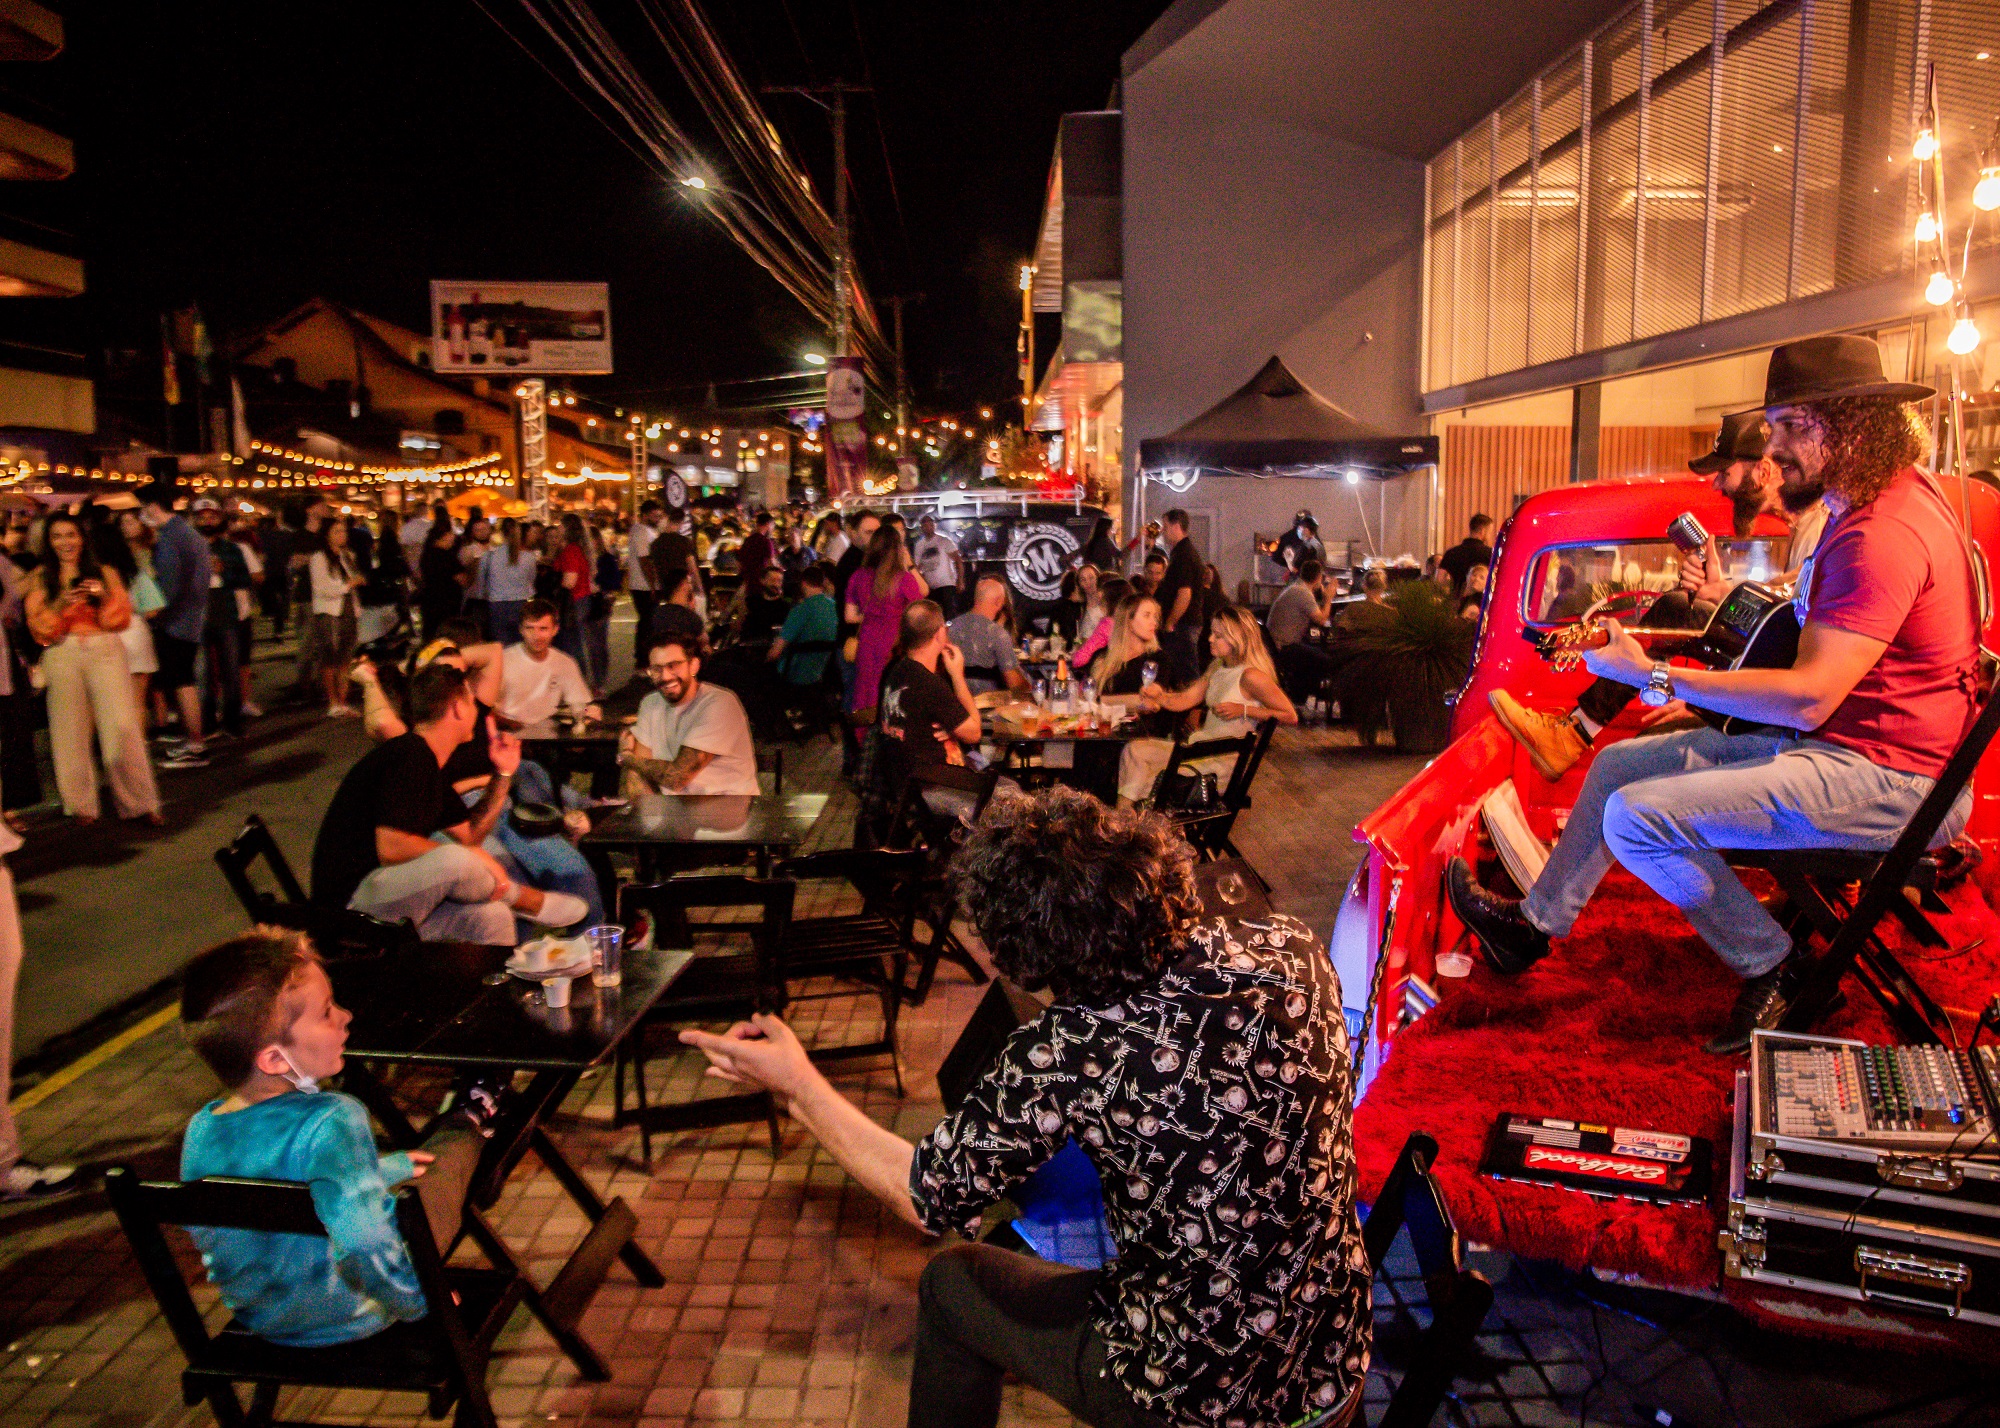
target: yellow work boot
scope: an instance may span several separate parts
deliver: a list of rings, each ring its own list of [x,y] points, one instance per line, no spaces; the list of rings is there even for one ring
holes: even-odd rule
[[[1537,771],[1548,781],[1557,781],[1581,758],[1588,744],[1573,717],[1526,709],[1502,689],[1489,693],[1489,703],[1503,727],[1526,749]]]

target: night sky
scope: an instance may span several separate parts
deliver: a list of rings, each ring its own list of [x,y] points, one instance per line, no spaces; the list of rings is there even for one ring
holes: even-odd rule
[[[782,371],[825,340],[793,301],[568,96],[470,0],[69,4],[69,50],[49,66],[0,66],[0,103],[76,138],[79,174],[61,185],[6,184],[0,211],[75,233],[91,292],[79,302],[11,301],[0,307],[0,336],[96,352],[157,342],[157,313],[195,299],[218,334],[276,316],[316,292],[422,329],[430,278],[610,281],[618,373],[576,383],[611,400],[664,407],[696,398],[660,389]],[[919,404],[948,411],[1005,399],[1014,387],[1015,267],[1032,246],[1059,114],[1104,106],[1116,81],[1120,54],[1165,7],[1165,0],[976,4],[875,0],[710,0],[709,14],[749,83],[873,82],[878,97],[855,101],[849,130],[859,264],[871,293],[924,292],[909,318],[910,369]],[[825,117],[802,99],[765,96],[767,110],[825,197],[831,156]],[[607,23],[627,23],[632,54],[679,119],[703,133],[664,53],[639,43],[631,0],[597,0]],[[519,35],[532,30],[516,0],[487,0]]]

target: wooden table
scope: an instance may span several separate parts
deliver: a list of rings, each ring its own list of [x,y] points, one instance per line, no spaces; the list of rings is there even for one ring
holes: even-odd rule
[[[659,1288],[665,1281],[660,1269],[632,1240],[637,1218],[621,1197],[605,1203],[548,1135],[542,1119],[562,1103],[584,1071],[608,1058],[692,960],[692,951],[633,950],[624,954],[621,987],[596,989],[587,975],[573,981],[570,1007],[549,1008],[538,985],[510,977],[490,982],[503,968],[510,949],[459,943],[424,943],[420,952],[342,958],[327,964],[338,1001],[352,1012],[343,1086],[368,1107],[400,1148],[417,1147],[421,1138],[376,1074],[378,1065],[408,1063],[504,1073],[526,1069],[534,1076],[523,1096],[534,1113],[488,1142],[475,1183],[505,1175],[525,1152],[532,1149],[593,1226],[546,1289],[537,1286],[474,1204],[464,1207],[465,1231],[495,1265],[521,1275],[527,1305],[586,1377],[605,1382],[609,1368],[578,1330],[581,1316],[615,1259],[622,1259],[641,1285]]]
[[[588,772],[591,777],[591,792],[595,797],[617,794],[619,782],[617,744],[625,726],[617,721],[578,722],[560,725],[552,718],[522,726],[518,731],[525,756],[545,766],[560,788],[574,771]]]
[[[1089,792],[1105,798],[1107,768],[1111,779],[1110,792],[1115,793],[1115,761],[1111,751],[1120,750],[1135,738],[1146,737],[1141,719],[1126,720],[1112,730],[1084,734],[1074,733],[1026,734],[1009,721],[993,716],[990,711],[982,719],[982,740],[997,745],[1003,762],[1015,768],[1027,768],[1026,760],[1037,752],[1045,754],[1041,769]],[[1051,764],[1045,757],[1050,746],[1065,750],[1064,760]],[[1086,751],[1080,761],[1076,751]]]
[[[690,867],[755,853],[760,876],[769,876],[774,858],[787,856],[810,835],[828,800],[824,794],[768,795],[667,795],[642,795],[622,807],[595,811],[593,831],[578,843],[608,889],[615,885],[605,855],[614,850],[637,854],[641,880],[650,881],[662,863]]]

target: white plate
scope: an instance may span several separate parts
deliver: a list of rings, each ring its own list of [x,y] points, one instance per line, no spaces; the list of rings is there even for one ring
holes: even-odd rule
[[[590,970],[592,959],[589,946],[585,938],[555,939],[545,937],[536,941],[554,946],[554,955],[546,966],[538,968],[529,966],[524,955],[526,947],[537,945],[532,942],[519,949],[507,960],[506,971],[525,980],[538,982],[554,977],[574,977]]]

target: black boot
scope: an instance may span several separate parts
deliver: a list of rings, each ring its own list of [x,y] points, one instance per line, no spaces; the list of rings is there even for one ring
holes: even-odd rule
[[[1479,940],[1486,962],[1495,970],[1510,976],[1522,972],[1549,952],[1549,935],[1525,919],[1518,901],[1498,896],[1478,886],[1464,858],[1454,858],[1446,870],[1446,889],[1453,910]]]
[[[1789,1007],[1793,989],[1789,972],[1789,963],[1781,963],[1779,967],[1759,976],[1745,980],[1733,1007],[1725,1030],[1705,1044],[1704,1049],[1712,1054],[1733,1055],[1748,1050],[1754,1029],[1776,1029]]]

